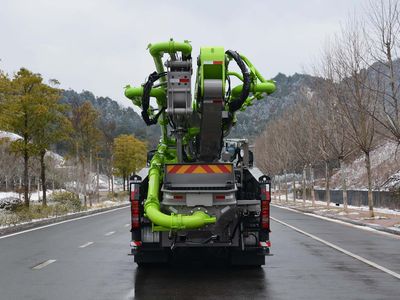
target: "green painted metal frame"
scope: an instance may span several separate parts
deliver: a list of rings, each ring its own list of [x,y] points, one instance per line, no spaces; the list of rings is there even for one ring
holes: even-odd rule
[[[144,204],[145,215],[153,222],[153,231],[194,229],[203,227],[216,222],[216,218],[207,214],[202,211],[196,211],[191,215],[173,214],[169,215],[162,212],[160,208],[159,193],[162,182],[165,163],[177,163],[176,151],[172,150],[175,145],[175,140],[168,137],[167,132],[168,123],[164,112],[162,113],[158,122],[162,130],[162,137],[156,153],[151,160],[149,172],[149,180],[147,197]],[[235,72],[228,71],[229,60],[222,47],[203,47],[200,53],[200,66],[197,71],[196,88],[200,88],[200,97],[203,97],[204,79],[222,79],[223,83],[223,89],[225,92],[225,86],[226,76],[234,76],[243,81],[242,75]],[[162,60],[164,54],[171,54],[180,53],[184,56],[189,57],[193,48],[187,40],[182,43],[176,42],[171,39],[170,41],[154,44],[148,46],[149,51],[153,58],[158,73],[165,72]],[[265,79],[245,56],[241,55],[242,59],[249,68],[252,81],[251,86],[251,91],[253,95],[247,99],[242,106],[240,110],[244,110],[252,104],[253,99],[261,99],[263,94],[270,94],[274,92],[276,88],[273,81]],[[133,104],[141,107],[141,98],[143,95],[143,87],[132,87],[128,85],[125,88],[125,96],[132,100]],[[153,88],[150,93],[150,96],[155,98],[159,109],[166,107],[167,100],[166,96],[167,94],[166,85],[157,88]],[[184,144],[199,134],[199,127],[189,128],[184,140]],[[230,98],[225,102],[228,104],[233,99],[237,98],[242,91],[243,85],[238,85],[232,89]],[[195,113],[198,107],[195,100],[192,105]],[[165,76],[160,78],[160,82],[166,82]],[[150,108],[149,114],[153,114],[154,109]],[[211,62],[219,62],[214,66]],[[226,105],[224,110],[228,110],[228,105]],[[195,95],[198,94],[196,90]]]

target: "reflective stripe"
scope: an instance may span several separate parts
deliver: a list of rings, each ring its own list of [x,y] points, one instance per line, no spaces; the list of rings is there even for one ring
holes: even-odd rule
[[[213,164],[208,164],[206,165],[167,165],[167,173],[174,174],[214,174],[231,173],[232,171],[232,165],[225,164],[221,165]]]
[[[265,241],[267,242],[259,242],[260,247],[266,247],[267,248],[271,247],[271,242],[269,241]]]

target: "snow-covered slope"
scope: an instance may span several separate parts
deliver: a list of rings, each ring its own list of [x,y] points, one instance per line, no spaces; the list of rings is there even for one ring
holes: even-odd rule
[[[400,188],[400,152],[397,145],[391,142],[386,142],[381,145],[372,151],[370,155],[371,162],[372,180],[373,188],[383,190],[392,190]],[[348,181],[348,189],[367,189],[367,174],[365,166],[365,160],[364,155],[360,155],[358,158],[346,165],[346,170]],[[331,183],[334,188],[341,188],[341,175],[339,170],[336,170],[332,177]]]
[[[22,138],[22,137],[16,134],[10,132],[2,131],[0,129],[0,139],[6,138],[12,141],[14,141]]]
[[[8,139],[10,141],[15,141],[19,139],[22,139],[22,137],[14,133],[0,130],[0,140],[4,139]],[[63,165],[65,161],[63,157],[60,155],[56,153],[51,151],[47,151],[46,154],[46,155],[56,162],[57,166],[61,166]]]

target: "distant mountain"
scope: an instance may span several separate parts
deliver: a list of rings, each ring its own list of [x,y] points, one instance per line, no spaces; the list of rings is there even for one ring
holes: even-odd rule
[[[236,125],[232,130],[230,137],[245,137],[254,138],[261,133],[268,121],[281,113],[290,106],[304,99],[309,93],[313,93],[313,88],[321,78],[303,74],[295,74],[290,76],[280,73],[272,79],[276,81],[277,90],[272,95],[260,100],[255,100],[254,105],[250,107],[245,111],[237,114],[238,121]],[[145,140],[149,143],[149,148],[154,148],[158,142],[160,135],[160,130],[158,125],[147,127],[140,116],[131,108],[125,108],[121,106],[115,101],[108,97],[97,97],[89,91],[83,91],[79,93],[73,90],[67,90],[63,92],[61,103],[71,104],[80,104],[88,100],[101,114],[101,123],[106,124],[114,120],[116,127],[115,135],[126,134],[133,134],[140,139]]]
[[[254,100],[254,105],[246,109],[246,111],[237,113],[238,122],[231,132],[230,137],[248,137],[251,139],[259,135],[263,130],[269,119],[270,120],[277,116],[290,106],[302,100],[310,94],[312,94],[317,83],[323,79],[303,74],[295,74],[292,76],[287,76],[284,74],[280,73],[275,77],[273,79],[276,83],[277,90],[272,95],[260,100]]]
[[[79,105],[87,101],[88,101],[100,112],[100,124],[108,124],[114,121],[116,129],[114,135],[117,136],[121,134],[133,134],[139,139],[147,141],[150,149],[158,143],[160,132],[158,126],[152,126],[150,127],[146,126],[141,117],[130,107],[126,108],[121,106],[114,100],[108,97],[97,97],[89,91],[83,91],[79,93],[73,90],[64,90],[62,96],[61,103],[72,105]]]

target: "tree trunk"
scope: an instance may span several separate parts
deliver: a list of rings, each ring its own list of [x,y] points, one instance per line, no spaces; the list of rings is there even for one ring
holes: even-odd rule
[[[315,183],[314,173],[314,169],[310,163],[310,188],[312,201],[312,205],[314,208],[315,204],[315,193],[314,189]]]
[[[27,149],[25,149],[24,152],[24,171],[23,175],[24,187],[24,203],[26,207],[29,207],[30,202],[29,199],[29,176],[28,169],[29,157]]]
[[[288,202],[288,192],[287,177],[287,173],[285,169],[284,173],[285,183],[285,201]]]
[[[8,178],[6,174],[5,179],[5,190],[7,193],[8,187]]]
[[[81,175],[76,179],[76,193],[79,199],[80,199],[81,186],[80,184],[82,181],[82,170],[79,169],[80,165],[81,166],[79,158],[78,147],[78,143],[75,144],[76,150],[76,173]]]
[[[42,198],[43,196],[42,204],[43,206],[47,206],[47,200],[46,191],[47,193],[46,186],[46,172],[45,159],[44,161],[46,151],[42,151],[40,154],[40,163],[41,173],[42,191]]]
[[[371,171],[370,154],[369,152],[365,152],[365,164],[367,172],[368,182],[368,204],[370,217],[374,217],[373,202],[372,184]]]
[[[88,183],[88,188],[90,188],[91,194],[89,196],[89,204],[91,208],[92,206],[92,199],[91,195],[93,195],[92,190],[93,192],[92,185],[92,178],[91,174],[92,170],[92,150],[90,150],[89,157],[89,169],[87,177],[87,180],[84,182]]]
[[[293,186],[293,200],[295,204],[296,201],[296,191],[295,176],[295,172],[293,172],[292,184]]]
[[[87,197],[86,193],[87,185],[86,178],[85,165],[83,160],[81,161],[82,175],[82,182],[83,190],[84,204],[85,209],[87,206]]]
[[[98,203],[99,203],[100,196],[99,195],[99,159],[97,156],[97,161],[96,176],[97,181],[96,186],[97,204]]]
[[[115,176],[111,175],[111,188],[112,198],[114,201],[114,177]]]
[[[347,195],[347,178],[345,168],[345,164],[343,159],[339,158],[340,168],[340,170],[342,178],[342,183],[343,203],[344,209],[347,213],[348,206]]]
[[[126,177],[124,173],[123,178],[123,191],[125,191],[125,187]]]
[[[328,161],[325,161],[325,200],[327,204],[327,207],[331,206],[330,205],[331,198],[330,197],[330,174]]]
[[[302,182],[303,183],[302,185],[303,193],[302,191],[303,196],[302,194],[303,202],[303,206],[305,206],[306,202],[306,166],[303,167]]]
[[[281,194],[280,196],[281,188],[281,178],[279,174],[278,177],[278,193],[279,201],[281,201]]]
[[[38,197],[38,201],[39,203],[41,199],[40,198],[40,178],[37,177],[36,179],[37,181],[37,191]]]

